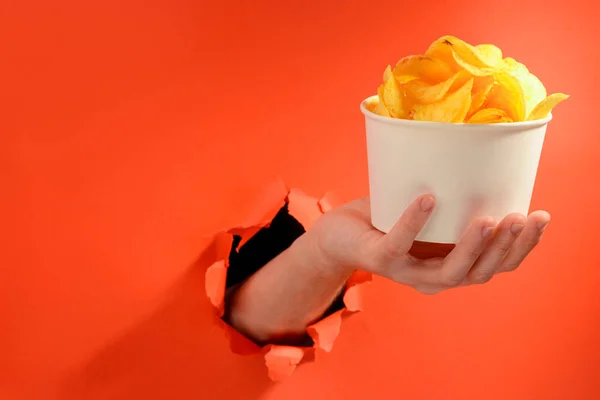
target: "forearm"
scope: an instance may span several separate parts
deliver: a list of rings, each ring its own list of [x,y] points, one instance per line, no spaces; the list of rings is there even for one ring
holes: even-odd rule
[[[244,282],[228,300],[226,319],[235,328],[257,342],[292,342],[304,337],[307,326],[319,319],[340,293],[350,275],[351,271],[327,264],[324,260],[316,256],[317,252],[309,237],[305,234],[296,240],[293,244]]]

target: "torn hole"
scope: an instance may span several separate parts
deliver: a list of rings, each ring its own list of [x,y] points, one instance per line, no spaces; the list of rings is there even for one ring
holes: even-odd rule
[[[289,213],[289,200],[284,205],[277,213],[269,225],[262,228],[243,245],[238,248],[239,244],[242,239],[241,235],[234,235],[233,242],[229,254],[229,259],[226,278],[226,290],[230,290],[241,284],[273,259],[286,250],[302,235],[306,232],[304,226],[294,217]],[[321,317],[322,319],[342,310],[344,306],[344,289]],[[305,339],[298,345],[302,347],[312,347],[314,343],[313,339],[307,334]],[[225,299],[225,309],[228,303]],[[285,345],[284,343],[274,343]]]
[[[248,217],[240,224],[232,228],[213,234],[211,257],[206,257],[206,277],[205,286],[206,294],[215,309],[215,321],[223,330],[229,341],[231,352],[242,355],[250,355],[263,354],[271,379],[279,381],[290,375],[298,365],[315,361],[315,350],[330,351],[346,316],[362,310],[362,301],[361,286],[371,281],[371,275],[363,272],[355,272],[347,283],[345,288],[318,321],[307,328],[307,341],[296,346],[269,344],[262,347],[251,341],[227,323],[223,312],[227,302],[225,295],[228,288],[233,290],[286,249],[312,225],[316,219],[339,203],[334,195],[328,194],[319,199],[311,197],[296,189],[288,190],[281,180],[277,180],[268,186]]]

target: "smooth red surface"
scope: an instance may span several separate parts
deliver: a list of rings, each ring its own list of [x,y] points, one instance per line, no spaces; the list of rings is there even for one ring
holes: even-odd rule
[[[598,127],[598,17],[591,1],[535,2],[525,1],[479,2],[319,1],[107,1],[103,2],[0,0],[0,220],[2,225],[0,295],[0,398],[5,399],[363,399],[372,394],[383,399],[596,399],[600,397],[600,273],[596,252],[600,169]],[[385,66],[408,54],[423,52],[432,40],[449,33],[474,43],[491,42],[528,66],[550,89],[573,95],[556,109],[543,154],[532,206],[549,210],[554,217],[542,245],[517,273],[501,276],[488,285],[462,289],[428,297],[379,279],[369,288],[364,312],[347,320],[331,354],[317,354],[317,363],[300,367],[287,382],[271,386],[262,360],[231,355],[221,331],[214,325],[203,288],[203,270],[196,268],[205,235],[239,221],[248,212],[250,194],[277,173],[289,184],[318,197],[331,188],[347,199],[368,193],[363,121],[358,102],[374,92]]]

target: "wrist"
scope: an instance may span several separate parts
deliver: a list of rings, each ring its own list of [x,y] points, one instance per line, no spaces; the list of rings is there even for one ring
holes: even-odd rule
[[[344,279],[345,280],[349,278],[356,268],[340,261],[330,255],[324,248],[316,230],[311,229],[298,238],[292,245],[290,249],[296,259],[306,268],[312,271],[322,278],[336,280]]]

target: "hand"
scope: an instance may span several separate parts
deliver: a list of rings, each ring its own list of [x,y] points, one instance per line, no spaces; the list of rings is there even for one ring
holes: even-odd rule
[[[486,283],[497,273],[514,271],[539,242],[551,216],[545,211],[532,212],[528,217],[518,214],[510,214],[498,224],[490,217],[477,218],[470,226],[457,245],[443,245],[415,242],[416,237],[430,216],[435,206],[433,196],[425,195],[418,198],[409,206],[389,233],[384,234],[371,226],[369,198],[359,199],[324,214],[308,232],[326,265],[331,268],[339,268],[345,273],[350,270],[359,269],[383,276],[427,294],[434,294],[446,289],[465,285]]]

